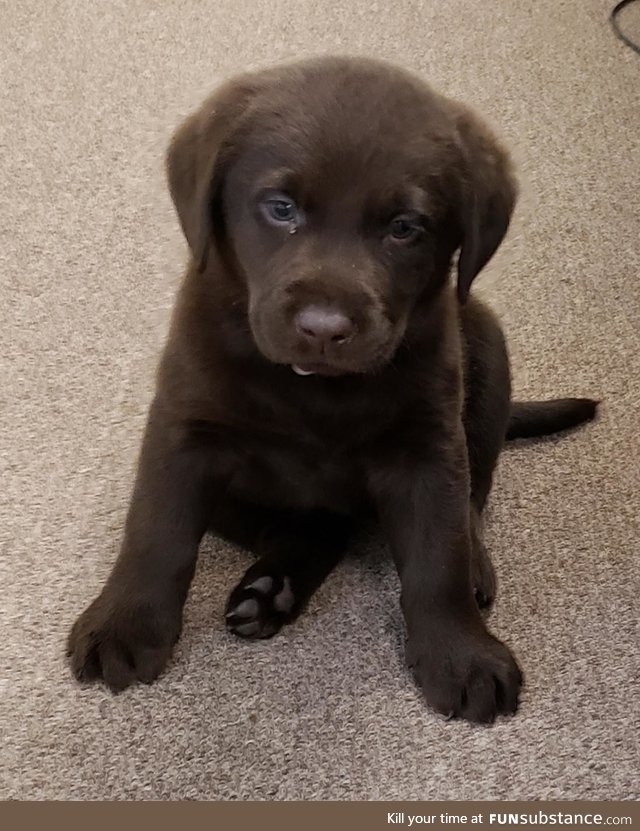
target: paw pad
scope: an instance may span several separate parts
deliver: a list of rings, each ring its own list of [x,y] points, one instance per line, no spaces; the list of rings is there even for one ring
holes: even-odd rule
[[[265,574],[257,577],[247,575],[232,592],[227,605],[226,624],[230,631],[242,637],[253,638],[266,638],[275,634],[290,617],[295,605],[295,597],[289,578]]]

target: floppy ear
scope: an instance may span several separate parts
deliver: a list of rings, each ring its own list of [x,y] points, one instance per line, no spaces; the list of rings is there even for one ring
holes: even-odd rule
[[[457,295],[460,302],[465,303],[472,282],[494,254],[506,234],[517,196],[517,186],[509,157],[488,128],[471,113],[462,109],[457,124],[465,171],[461,204],[462,243],[458,261]]]
[[[246,109],[253,92],[249,78],[241,78],[226,82],[199,109],[185,120],[173,136],[166,157],[166,168],[170,192],[185,236],[190,247],[192,258],[199,271],[206,269],[209,247],[214,235],[213,204],[220,187],[225,153],[241,116]]]

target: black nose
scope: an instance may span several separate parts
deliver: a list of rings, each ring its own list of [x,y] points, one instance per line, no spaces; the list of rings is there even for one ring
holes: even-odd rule
[[[309,305],[298,312],[295,317],[295,324],[297,331],[308,340],[318,345],[341,344],[349,340],[355,332],[355,324],[348,316],[338,309],[329,306]]]

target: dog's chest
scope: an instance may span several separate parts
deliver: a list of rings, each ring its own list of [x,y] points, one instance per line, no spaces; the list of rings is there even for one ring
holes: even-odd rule
[[[232,479],[230,489],[237,497],[261,504],[299,508],[324,508],[342,511],[353,511],[361,507],[365,500],[362,476],[355,454],[346,449],[324,444],[313,445],[280,438],[247,439],[241,461]]]

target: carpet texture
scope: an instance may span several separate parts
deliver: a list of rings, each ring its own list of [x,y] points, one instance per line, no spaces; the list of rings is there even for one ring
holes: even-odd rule
[[[1,482],[0,797],[24,799],[628,799],[640,797],[639,587],[640,249],[640,58],[615,38],[606,19],[612,0],[540,0],[536,2],[280,0],[110,0],[106,3],[26,0],[1,3],[0,234],[1,323],[0,448]],[[160,683],[113,697],[100,688],[82,689],[73,682],[64,661],[64,638],[77,613],[96,595],[116,555],[159,350],[187,251],[163,181],[163,153],[172,129],[222,77],[238,70],[314,53],[368,53],[405,64],[486,115],[513,149],[524,191],[508,240],[474,288],[500,313],[508,334],[518,396],[591,394],[605,401],[598,422],[561,439],[510,447],[502,458],[487,520],[487,537],[501,583],[490,626],[515,649],[527,679],[519,715],[489,728],[443,722],[425,708],[404,664],[397,577],[379,540],[363,539],[316,596],[302,619],[268,643],[246,644],[224,633],[225,597],[250,560],[245,553],[213,539],[205,540],[176,657]]]

